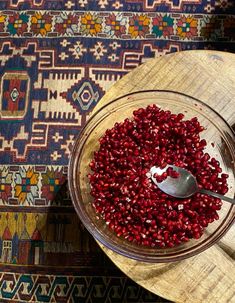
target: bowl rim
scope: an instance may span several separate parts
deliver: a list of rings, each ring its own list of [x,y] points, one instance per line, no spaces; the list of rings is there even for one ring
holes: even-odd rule
[[[71,153],[71,156],[69,160],[68,171],[68,183],[69,191],[73,205],[78,216],[86,228],[93,237],[107,248],[121,255],[138,261],[142,261],[150,263],[158,263],[173,262],[182,260],[196,255],[204,251],[219,241],[229,229],[235,220],[235,215],[231,218],[229,222],[218,235],[215,236],[210,242],[206,243],[200,243],[193,251],[189,248],[185,250],[186,252],[182,255],[171,256],[169,252],[167,257],[163,255],[156,258],[153,256],[141,256],[132,252],[127,255],[124,249],[118,247],[114,244],[107,243],[107,241],[101,233],[94,232],[94,231],[87,221],[83,217],[82,210],[80,206],[76,201],[78,200],[75,193],[75,180],[73,172],[74,172],[79,158],[76,155],[76,151],[81,139],[86,131],[87,126],[90,125],[97,115],[105,109],[113,104],[120,99],[127,98],[132,95],[136,95],[144,93],[170,93],[179,95],[193,100],[209,110],[223,122],[229,130],[235,142],[235,133],[231,127],[225,119],[216,111],[212,107],[200,100],[190,95],[172,90],[167,90],[153,89],[151,90],[146,90],[134,91],[120,96],[101,106],[98,110],[91,114],[91,117],[87,121],[76,138],[75,139]],[[235,205],[231,205],[227,215],[229,215],[231,211],[235,209]],[[82,144],[84,145],[86,141]],[[235,145],[234,148],[235,151]]]

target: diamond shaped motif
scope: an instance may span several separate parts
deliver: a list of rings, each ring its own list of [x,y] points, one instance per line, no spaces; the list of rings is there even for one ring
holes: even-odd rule
[[[72,94],[72,98],[74,102],[78,102],[82,110],[88,110],[92,103],[96,103],[98,101],[99,97],[99,92],[94,90],[92,86],[89,82],[84,82],[78,90],[75,89]]]
[[[25,116],[27,111],[29,99],[30,82],[30,78],[27,71],[9,70],[5,71],[0,80],[1,91],[0,94],[0,120],[7,120],[11,119],[18,120],[22,120]]]
[[[18,92],[17,88],[15,88],[11,91],[10,95],[13,102],[15,102],[19,96],[19,92]]]

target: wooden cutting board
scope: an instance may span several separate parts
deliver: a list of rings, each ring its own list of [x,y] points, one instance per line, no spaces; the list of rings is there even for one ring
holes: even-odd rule
[[[204,101],[217,111],[235,128],[235,55],[223,52],[205,51],[186,51],[151,59],[125,76],[119,81],[115,83],[111,89],[106,93],[95,109],[96,111],[103,105],[120,96],[131,92],[152,89],[167,89],[185,93]],[[235,226],[233,226],[220,242],[204,252],[194,257],[182,261],[169,264],[151,264],[138,262],[119,255],[102,246],[101,246],[104,251],[117,266],[129,277],[142,286],[156,294],[173,301],[177,302],[198,303],[202,302],[205,303],[209,302],[214,303],[235,302]]]

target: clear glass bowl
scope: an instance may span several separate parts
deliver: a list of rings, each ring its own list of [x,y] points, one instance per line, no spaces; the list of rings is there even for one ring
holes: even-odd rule
[[[219,240],[229,228],[233,222],[235,217],[235,206],[227,202],[223,202],[222,208],[219,212],[219,220],[209,224],[201,238],[197,240],[192,239],[188,242],[172,248],[157,249],[137,245],[117,236],[105,223],[103,219],[99,217],[92,206],[92,197],[90,194],[90,187],[87,175],[91,172],[89,166],[90,161],[93,159],[94,151],[99,150],[99,144],[98,139],[105,133],[106,129],[114,127],[115,122],[122,122],[126,118],[131,117],[134,110],[154,103],[165,110],[169,110],[173,113],[184,113],[186,120],[196,116],[200,122],[207,129],[201,133],[201,137],[207,140],[207,152],[220,161],[223,172],[228,174],[229,191],[226,195],[234,198],[235,186],[235,144],[234,133],[224,119],[211,108],[204,103],[189,96],[175,92],[169,91],[142,91],[123,96],[111,102],[96,112],[87,123],[81,132],[74,145],[69,166],[69,182],[70,192],[75,209],[81,220],[90,233],[94,236],[94,238],[110,249],[127,257],[146,262],[168,262],[181,260],[197,254],[208,248]]]

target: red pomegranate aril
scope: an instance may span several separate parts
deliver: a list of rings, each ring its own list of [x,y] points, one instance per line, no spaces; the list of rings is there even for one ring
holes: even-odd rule
[[[100,147],[94,154],[94,158],[90,163],[90,168],[93,173],[88,176],[91,186],[91,194],[94,199],[92,205],[106,222],[107,226],[119,236],[131,242],[141,245],[159,248],[172,247],[188,241],[192,238],[199,239],[207,225],[219,218],[217,211],[221,208],[222,203],[220,199],[197,193],[189,199],[179,199],[171,197],[162,192],[151,180],[149,173],[151,166],[158,166],[163,170],[167,164],[185,168],[190,171],[196,176],[199,186],[224,194],[228,191],[227,179],[228,175],[222,172],[219,162],[204,151],[207,141],[200,138],[200,133],[204,130],[196,117],[189,120],[184,120],[184,114],[173,114],[169,111],[162,110],[155,105],[133,111],[133,119],[125,119],[124,122],[116,123],[113,128],[106,131],[103,137],[99,139]],[[174,178],[178,178],[178,172],[168,168],[164,174],[155,176],[160,182],[169,176]]]
[[[173,242],[167,241],[166,242],[166,246],[170,247],[171,248],[175,246]]]
[[[183,242],[188,242],[189,240],[189,238],[184,236],[181,238],[182,243]]]
[[[195,234],[194,232],[194,237],[195,239],[199,239],[201,237],[201,233],[197,232]]]
[[[172,171],[170,175],[170,177],[175,178],[177,178],[181,175],[177,172],[175,171]]]

